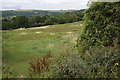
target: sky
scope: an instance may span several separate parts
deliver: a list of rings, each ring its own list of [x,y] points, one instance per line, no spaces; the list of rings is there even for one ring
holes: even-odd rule
[[[60,9],[67,10],[75,10],[86,9],[87,8],[87,4],[88,0],[0,0],[0,5],[2,5],[2,8],[1,6],[0,10],[7,10],[22,9],[30,9],[45,10],[62,10]]]

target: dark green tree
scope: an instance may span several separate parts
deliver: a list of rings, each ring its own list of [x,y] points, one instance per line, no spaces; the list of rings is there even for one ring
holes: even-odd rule
[[[31,21],[31,23],[43,23],[44,22],[41,16],[36,16],[30,19]]]
[[[51,16],[50,19],[54,22],[52,23],[57,24],[59,22],[59,18],[55,16]]]
[[[12,29],[12,25],[10,20],[6,19],[2,19],[2,30],[5,30]]]
[[[16,28],[27,28],[29,26],[28,19],[26,16],[18,16],[14,18],[12,23],[15,29]]]
[[[50,25],[54,24],[52,20],[50,19],[46,19],[44,23],[46,25]]]

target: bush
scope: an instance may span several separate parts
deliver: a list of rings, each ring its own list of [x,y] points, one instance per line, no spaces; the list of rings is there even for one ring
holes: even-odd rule
[[[119,37],[120,31],[120,22],[119,24],[120,18],[120,2],[115,2],[111,3],[113,2],[105,3],[106,2],[102,3],[96,2],[97,3],[92,3],[92,4],[89,9],[87,9],[85,13],[84,20],[86,28],[84,33],[83,34],[79,39],[78,42],[78,46],[82,45],[81,44],[81,43],[86,42],[86,47],[89,48],[95,45],[98,46],[102,45],[105,46],[113,46],[114,44],[114,40],[117,39],[120,41],[120,36]],[[117,43],[119,44],[117,45],[120,45],[120,42]]]
[[[66,50],[66,51],[60,54],[56,55],[52,58],[51,59],[51,63],[52,63],[54,64],[51,64],[50,69],[49,76],[47,77],[54,78],[83,78],[87,77],[87,72],[88,72],[86,67],[87,67],[86,63],[81,59],[77,52],[78,51],[73,50],[75,51],[71,50]]]
[[[52,57],[53,56],[49,53],[46,55],[45,55],[39,59],[35,56],[33,60],[29,63],[30,67],[29,66],[29,71],[31,78],[44,78],[44,74],[42,74],[49,70],[49,66],[50,64],[48,60],[51,56]]]
[[[119,78],[120,76],[120,60],[119,56],[120,58],[120,52],[119,54],[118,49],[114,49],[113,47],[108,48],[110,47],[107,48],[103,46],[99,46],[99,47],[90,48],[90,49],[85,52],[86,53],[81,54],[81,58],[86,62],[87,62],[87,67],[89,75],[88,77],[91,78]]]
[[[94,78],[92,79],[101,78],[120,78],[120,61],[119,56],[120,58],[120,53],[119,53],[117,48],[114,52],[114,50],[111,46],[111,48],[106,48],[102,46],[98,46],[100,47],[96,47],[89,49],[91,50],[88,50],[84,53],[78,53],[75,51],[68,50],[63,54],[58,54],[57,56],[53,57],[51,61],[53,61],[50,63],[54,63],[51,66],[49,74],[49,76],[47,77],[52,78]]]

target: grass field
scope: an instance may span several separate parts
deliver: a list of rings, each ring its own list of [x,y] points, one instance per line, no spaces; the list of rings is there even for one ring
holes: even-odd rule
[[[49,27],[45,28],[27,29],[15,30],[11,30],[3,31],[3,59],[7,60],[10,65],[12,65],[13,70],[16,75],[23,75],[24,77],[28,77],[29,75],[28,66],[29,68],[29,63],[33,57],[37,56],[38,58],[49,52],[49,51],[54,54],[58,54],[65,50],[66,49],[73,47],[76,43],[77,38],[80,34],[83,31],[84,27],[82,23],[83,22],[77,22],[73,23],[64,24],[54,25],[50,25]]]

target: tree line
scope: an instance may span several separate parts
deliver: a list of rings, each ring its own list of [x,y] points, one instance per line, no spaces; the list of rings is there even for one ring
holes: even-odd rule
[[[56,15],[52,16],[54,15],[44,15],[32,17],[30,18],[26,16],[18,16],[11,18],[6,18],[2,19],[2,30],[8,30],[12,29],[25,28],[35,27],[49,25],[60,24],[69,23],[81,21],[83,17],[83,12],[66,12],[68,13],[63,13]]]

